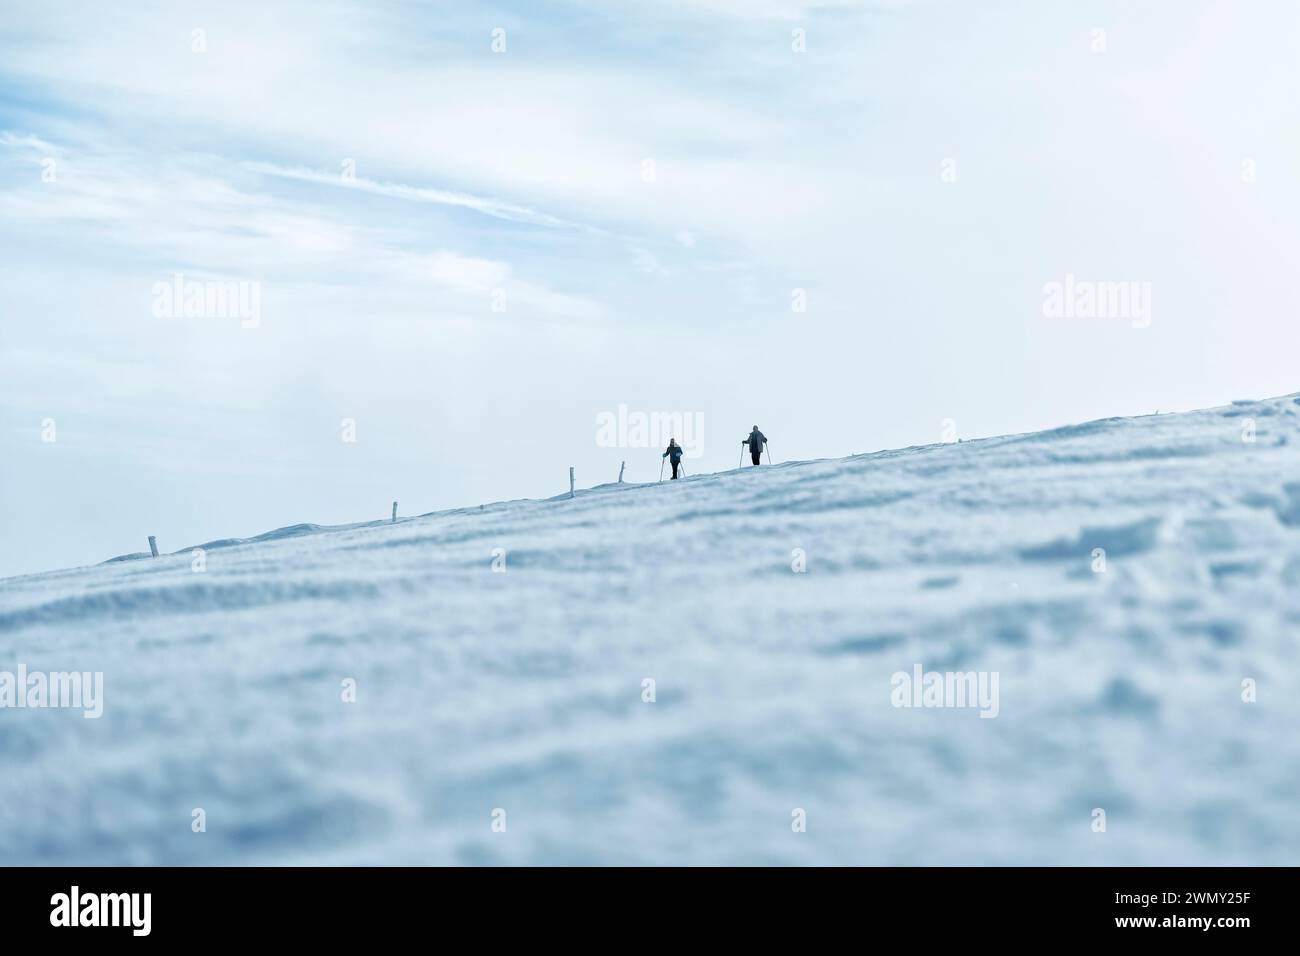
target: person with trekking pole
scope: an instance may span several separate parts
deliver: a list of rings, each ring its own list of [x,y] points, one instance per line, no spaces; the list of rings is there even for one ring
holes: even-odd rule
[[[742,439],[742,445],[747,443],[749,446],[753,466],[760,465],[764,447],[767,443],[767,439],[759,429],[756,424],[747,439]]]
[[[671,478],[674,480],[678,479],[679,468],[683,452],[683,448],[670,438],[670,442],[666,450],[661,457],[669,459],[672,467],[672,473]]]

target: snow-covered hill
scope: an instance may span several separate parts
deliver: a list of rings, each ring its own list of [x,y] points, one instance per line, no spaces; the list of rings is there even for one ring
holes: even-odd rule
[[[305,526],[206,547],[206,571],[196,572],[189,552],[0,581],[0,671],[103,671],[103,717],[87,720],[76,710],[0,708],[0,861],[7,863],[955,863],[1300,863],[1300,399],[1288,397],[1186,414],[1106,420],[1039,433],[714,474],[658,485],[608,485],[545,501],[521,501],[338,529]],[[985,720],[975,708],[894,707],[892,674],[923,669],[998,675],[997,717]],[[194,809],[204,809],[206,832],[192,832]],[[1243,701],[1245,679],[1256,681],[1257,701]],[[346,679],[356,680],[356,702],[343,702]]]

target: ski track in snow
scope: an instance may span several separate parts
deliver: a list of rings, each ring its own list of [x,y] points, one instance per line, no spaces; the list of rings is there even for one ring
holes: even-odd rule
[[[608,485],[548,500],[512,502],[338,529],[301,526],[208,547],[206,573],[192,573],[189,551],[0,581],[0,669],[104,671],[105,715],[86,721],[78,710],[0,710],[0,861],[9,864],[707,864],[1300,864],[1300,701],[1295,652],[1300,603],[1300,400],[1293,396],[1191,413],[1107,420],[1038,433],[697,476],[661,485]],[[919,662],[928,670],[998,671],[1001,713],[892,707],[890,676]],[[341,680],[356,678],[358,702],[341,702]],[[807,810],[807,833],[791,832],[791,809]],[[1107,832],[1091,832],[1092,808],[1107,810]],[[1245,677],[1258,681],[1258,703],[1241,701]],[[807,551],[807,573],[791,572],[792,549]],[[190,832],[194,807],[206,810],[207,832]],[[641,702],[642,679],[656,680],[657,702]],[[507,832],[491,832],[491,812],[507,810]],[[1106,572],[1092,572],[1093,548],[1107,549]],[[490,570],[496,547],[507,549],[506,573]],[[1256,420],[1256,442],[1242,442],[1244,419]]]

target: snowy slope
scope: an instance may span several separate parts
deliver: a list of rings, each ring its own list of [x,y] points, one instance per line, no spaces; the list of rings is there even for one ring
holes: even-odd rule
[[[0,581],[0,670],[103,670],[106,702],[98,721],[67,710],[0,710],[0,861],[11,864],[108,863],[1300,863],[1300,677],[1300,399],[1289,397],[1185,414],[1101,421],[1039,433],[634,485],[337,529],[296,526],[255,541],[213,543],[204,573],[193,573],[188,552]],[[1000,713],[893,707],[890,675],[919,663],[929,670],[989,671],[1000,675]],[[791,832],[792,809],[807,811],[807,833]],[[191,810],[206,810],[207,832],[191,833]],[[357,680],[357,702],[340,701],[344,678]],[[1257,681],[1258,702],[1242,702],[1242,679]],[[491,570],[493,548],[507,549],[505,573]],[[791,571],[794,548],[807,552],[807,573]],[[506,810],[506,832],[491,831],[493,808]],[[1106,833],[1091,830],[1095,807],[1107,811]],[[1093,572],[1093,548],[1106,549],[1106,571]],[[643,679],[656,681],[656,702],[642,702]],[[1256,424],[1256,441],[1241,440],[1247,418]]]

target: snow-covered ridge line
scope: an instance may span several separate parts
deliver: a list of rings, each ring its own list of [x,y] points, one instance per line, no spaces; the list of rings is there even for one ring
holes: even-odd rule
[[[974,445],[1019,440],[1048,440],[1071,437],[1162,415],[1156,413],[1152,415],[1128,416],[1113,416],[1036,432],[1013,433],[1005,435],[963,440],[957,443],[935,443],[861,453],[838,459],[815,459],[780,462],[780,467],[787,468],[829,461],[867,460],[944,447],[948,444]],[[391,519],[375,519],[368,521],[331,525],[299,523],[271,530],[251,537],[219,539],[160,554],[174,555],[186,554],[196,550],[207,551],[307,535],[329,533],[392,525]],[[526,498],[494,502],[398,517],[397,524],[423,519],[457,516],[524,504],[536,504],[569,499],[568,492],[540,499]],[[1239,410],[1244,407],[1291,400],[1300,401],[1300,392],[1271,399],[1233,401],[1230,405],[1165,415],[1188,415]],[[578,494],[586,494],[648,487],[659,483],[610,482],[576,490]],[[748,470],[741,468],[687,476],[682,481],[697,481],[731,475]],[[99,563],[106,564],[152,558],[151,553],[141,551],[116,556]]]

